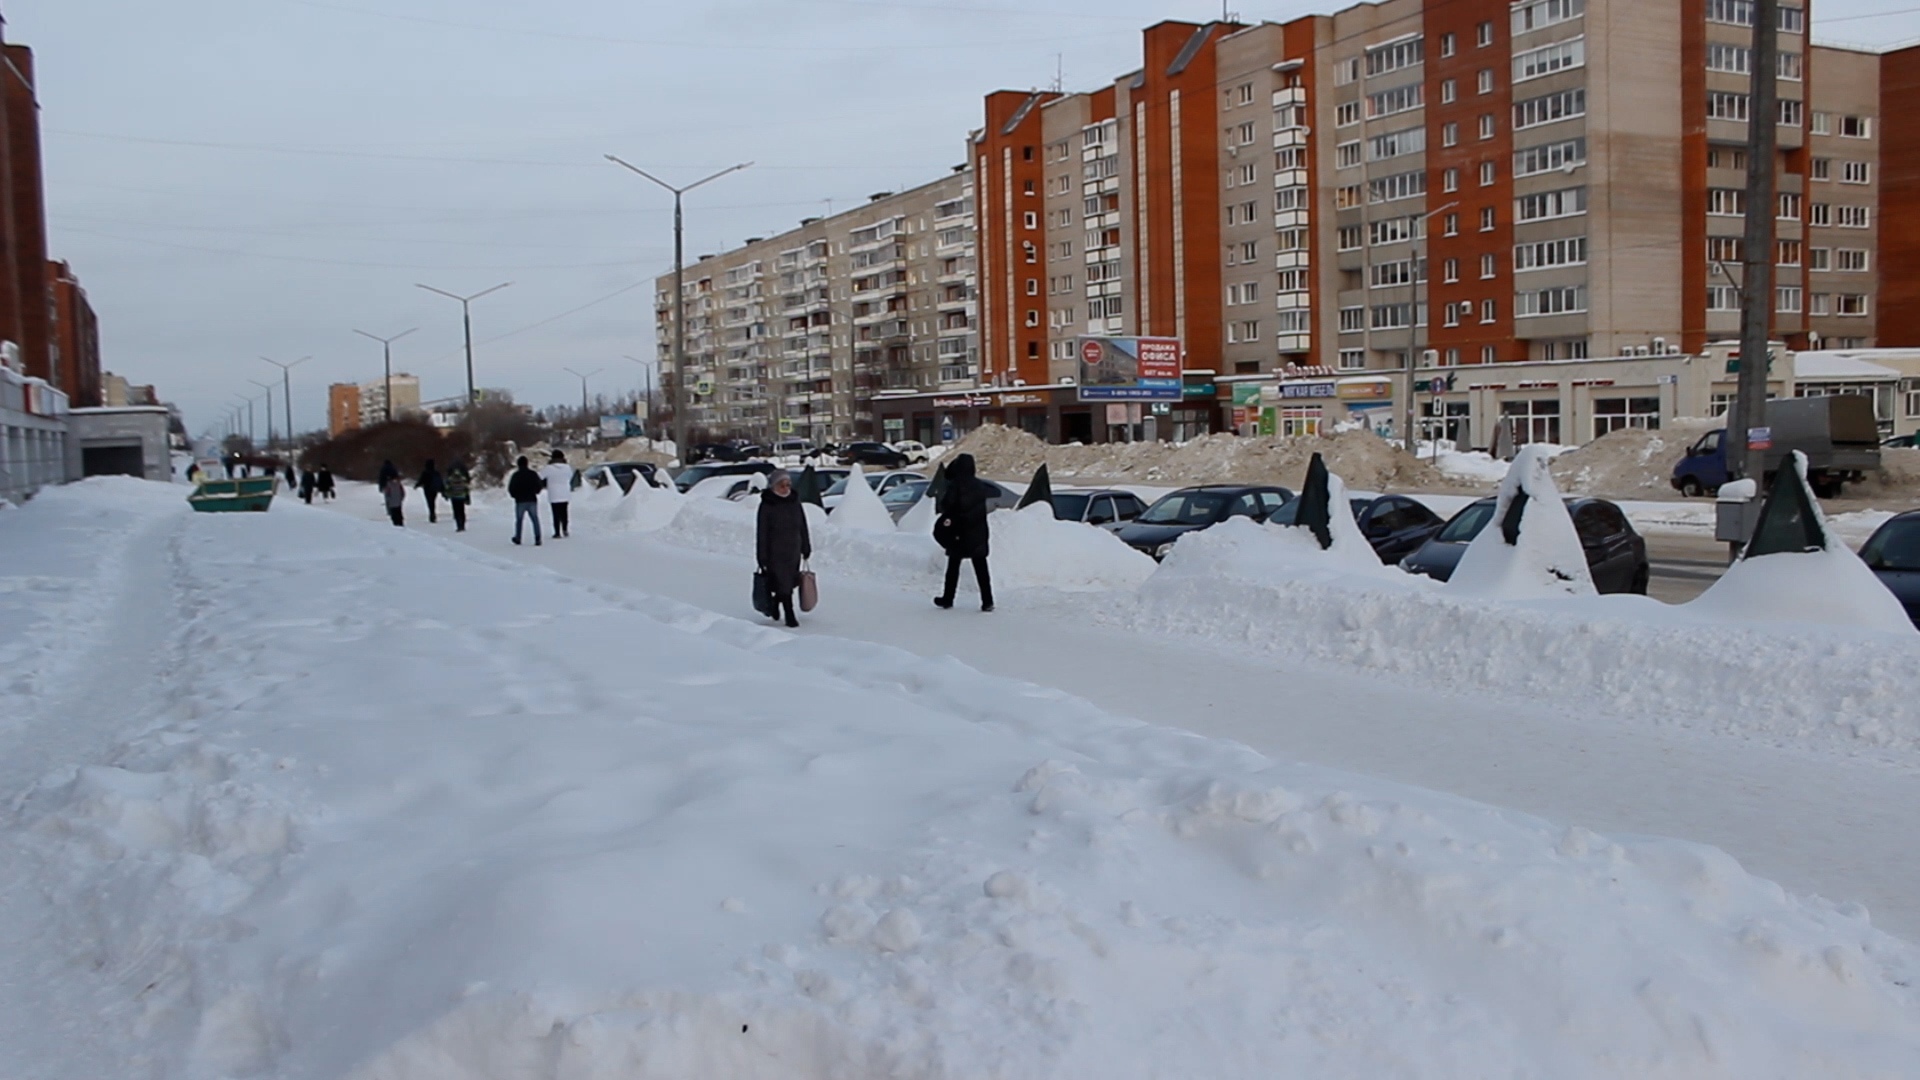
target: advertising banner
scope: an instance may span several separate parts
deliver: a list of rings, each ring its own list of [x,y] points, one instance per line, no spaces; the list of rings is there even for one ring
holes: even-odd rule
[[[1079,359],[1078,398],[1081,402],[1140,401],[1178,401],[1182,399],[1180,342],[1174,338],[1127,337],[1080,337],[1078,341]]]

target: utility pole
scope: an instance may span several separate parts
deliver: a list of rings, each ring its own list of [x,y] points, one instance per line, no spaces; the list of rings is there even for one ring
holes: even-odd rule
[[[271,394],[273,387],[270,382],[263,382],[249,379],[248,381],[254,385],[262,388],[266,393],[265,411],[267,424],[267,450],[272,451],[274,443],[274,437],[273,420],[271,404]]]
[[[609,153],[605,159],[631,171],[673,194],[674,200],[674,292],[672,300],[674,328],[673,362],[675,375],[672,392],[672,405],[676,453],[684,462],[687,448],[686,386],[684,264],[682,195],[721,177],[751,166],[752,162],[740,163],[678,188]]]
[[[505,282],[473,294],[464,296],[424,284],[415,284],[418,288],[459,301],[462,307],[466,365],[467,397],[467,409],[471,409],[475,400],[475,389],[470,311],[470,302],[509,286],[513,282]]]
[[[285,363],[263,356],[261,359],[281,369],[283,377],[283,404],[285,412],[287,438],[291,446],[294,436],[294,429],[291,417],[290,392],[290,369],[312,357],[304,356],[294,361]]]
[[[1427,236],[1429,221],[1435,216],[1458,206],[1459,200],[1452,200],[1422,215],[1418,220],[1417,232],[1411,251],[1411,269],[1413,276],[1414,301],[1412,305],[1409,354],[1405,373],[1403,427],[1405,450],[1417,457],[1415,386],[1414,369],[1423,350],[1419,341],[1422,325],[1431,326],[1431,312],[1423,325],[1420,314],[1422,286],[1430,281],[1432,243],[1426,243],[1426,255],[1423,256],[1420,241]],[[1430,300],[1431,289],[1429,284],[1425,291]],[[1423,258],[1429,265],[1422,267]]]
[[[604,368],[595,369],[591,372],[583,373],[569,367],[562,368],[579,378],[581,382],[581,409],[582,419],[586,417],[589,408],[588,395],[588,379],[604,370]]]
[[[355,333],[379,342],[383,345],[383,359],[385,383],[384,406],[384,421],[391,422],[393,418],[391,356],[390,351],[392,343],[416,331],[419,328],[411,328],[395,335],[384,338],[356,328]],[[471,385],[468,403],[471,404]]]
[[[1777,0],[1752,0],[1753,34],[1742,261],[1740,364],[1735,396],[1729,411],[1726,437],[1729,471],[1733,476],[1763,479],[1765,450],[1756,450],[1748,440],[1753,428],[1766,426],[1769,365],[1770,319],[1774,306],[1773,274],[1778,106],[1778,5]]]
[[[646,418],[642,423],[643,431],[650,431],[653,418],[653,369],[650,362],[634,356],[623,354],[624,358],[642,366],[645,386]]]

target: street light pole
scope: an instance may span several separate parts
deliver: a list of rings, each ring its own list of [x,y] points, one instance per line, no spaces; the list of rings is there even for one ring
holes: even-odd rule
[[[513,282],[505,282],[476,293],[464,296],[424,284],[415,284],[418,288],[459,301],[463,312],[463,329],[465,346],[467,390],[467,408],[471,409],[475,399],[475,390],[470,312],[469,306],[471,301],[510,286]]]
[[[646,403],[646,418],[642,423],[643,431],[651,429],[653,406],[653,368],[649,361],[626,354],[622,354],[624,358],[641,365],[643,369],[644,383],[644,399]]]
[[[248,379],[254,385],[262,388],[266,393],[266,405],[265,410],[267,425],[267,450],[272,451],[274,443],[274,434],[271,401],[272,383]]]
[[[293,443],[294,431],[291,415],[290,392],[290,369],[312,357],[304,356],[294,361],[285,363],[263,356],[259,358],[280,368],[283,375],[283,404],[285,412],[287,437],[290,445]]]
[[[581,380],[582,402],[581,411],[583,419],[586,415],[589,407],[588,400],[588,379],[593,375],[600,373],[604,368],[595,369],[591,372],[583,373],[569,367],[562,368]]]
[[[1403,425],[1405,448],[1408,453],[1417,457],[1417,441],[1415,430],[1414,370],[1421,350],[1419,346],[1421,285],[1429,283],[1432,267],[1420,268],[1421,250],[1417,242],[1413,249],[1414,297],[1413,310],[1411,314],[1410,343],[1406,368]],[[1427,223],[1432,217],[1458,206],[1460,201],[1454,199],[1421,216],[1419,220],[1421,234],[1425,236]],[[1430,264],[1431,242],[1426,245],[1428,260]],[[1429,284],[1425,291],[1430,301],[1431,289]],[[1429,311],[1427,327],[1431,326],[1431,315]],[[1427,337],[1431,339],[1430,328]]]
[[[675,376],[672,393],[675,452],[685,461],[687,432],[684,309],[684,261],[682,195],[721,177],[751,166],[752,162],[736,164],[682,187],[676,187],[613,155],[607,154],[605,158],[671,192],[674,198],[674,295],[672,299],[674,326],[673,360]]]
[[[1777,214],[1775,177],[1778,115],[1777,0],[1757,0],[1751,6],[1753,23],[1750,103],[1742,255],[1740,362],[1735,394],[1727,420],[1726,457],[1732,476],[1763,480],[1766,452],[1750,444],[1754,429],[1766,427],[1771,318],[1776,305],[1773,285],[1774,221]]]
[[[383,358],[385,383],[384,406],[384,421],[391,422],[393,418],[391,356],[390,351],[392,343],[416,331],[419,328],[411,328],[395,335],[384,338],[356,328],[355,333],[379,342],[383,345]]]

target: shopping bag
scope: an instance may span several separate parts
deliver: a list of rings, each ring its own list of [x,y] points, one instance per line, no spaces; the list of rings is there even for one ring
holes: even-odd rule
[[[950,549],[958,537],[958,529],[951,516],[942,514],[936,521],[932,533],[933,538],[937,545],[944,549]]]
[[[813,571],[803,565],[799,580],[799,607],[802,612],[809,612],[813,610],[818,600],[817,580]]]
[[[778,609],[774,599],[773,589],[770,577],[766,572],[755,570],[752,582],[752,606],[759,614],[771,618],[777,616]]]

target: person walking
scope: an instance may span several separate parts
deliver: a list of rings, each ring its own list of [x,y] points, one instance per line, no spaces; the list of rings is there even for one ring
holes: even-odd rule
[[[934,598],[934,604],[948,610],[953,606],[962,561],[971,561],[981,599],[981,611],[990,613],[994,608],[988,563],[989,545],[988,503],[993,491],[976,477],[976,464],[971,454],[961,453],[946,468],[947,488],[936,506],[940,517],[936,522],[935,538],[948,553],[943,594]]]
[[[305,504],[311,505],[316,487],[316,478],[313,470],[310,468],[301,470],[298,485],[299,496]]]
[[[552,533],[556,539],[570,536],[569,507],[574,471],[567,462],[563,451],[554,448],[551,453],[549,463],[539,473],[545,485],[553,523]]]
[[[437,523],[437,500],[445,489],[444,479],[438,470],[434,459],[428,459],[416,482],[416,488],[424,494],[428,510],[430,524]]]
[[[318,467],[316,478],[316,489],[324,500],[332,500],[335,496],[335,481],[330,466],[323,464]]]
[[[390,458],[384,460],[377,477],[377,486],[381,491],[385,491],[389,481],[399,477],[399,471]]]
[[[539,547],[542,543],[538,510],[538,497],[545,484],[540,475],[531,469],[525,455],[517,458],[516,469],[508,480],[508,492],[514,503],[515,523],[512,541],[516,546],[522,543],[522,522],[531,519],[534,545]]]
[[[804,506],[793,490],[791,475],[785,470],[777,470],[769,475],[770,485],[762,494],[757,517],[756,554],[758,569],[767,576],[777,609],[783,613],[786,627],[798,627],[794,604],[794,591],[799,586],[802,561],[810,557],[811,545]]]
[[[287,484],[289,493],[293,492],[296,488],[297,484],[297,480],[295,468],[292,462],[288,460],[285,464],[284,476]]]
[[[404,504],[406,496],[405,485],[397,475],[387,481],[382,489],[384,499],[392,524],[396,526],[404,526]]]
[[[464,532],[466,528],[466,513],[471,494],[471,474],[463,459],[457,459],[446,472],[444,479],[444,493],[448,501],[456,527],[456,532]]]

